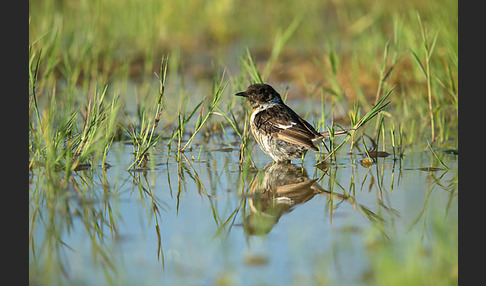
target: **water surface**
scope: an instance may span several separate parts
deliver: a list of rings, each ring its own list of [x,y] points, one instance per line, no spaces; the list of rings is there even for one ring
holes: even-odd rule
[[[113,143],[107,162],[112,166],[105,170],[94,168],[76,172],[67,189],[53,197],[48,196],[41,166],[31,174],[30,195],[30,226],[31,230],[30,265],[31,279],[48,284],[60,282],[72,285],[135,285],[286,285],[301,284],[363,285],[369,283],[379,269],[374,268],[376,244],[384,243],[393,244],[405,255],[414,245],[422,245],[426,249],[437,234],[436,227],[438,221],[457,230],[457,155],[436,150],[449,170],[437,162],[426,146],[407,150],[401,158],[390,155],[367,165],[360,162],[365,156],[356,149],[349,155],[349,144],[340,150],[335,161],[324,166],[315,167],[317,153],[309,152],[304,161],[294,160],[293,164],[276,165],[254,145],[252,149],[252,157],[258,169],[239,167],[239,143],[236,138],[231,144],[221,139],[213,138],[203,145],[197,145],[179,157],[174,147],[170,152],[164,144],[159,144],[146,169],[126,171],[133,158],[131,145],[120,142]]]

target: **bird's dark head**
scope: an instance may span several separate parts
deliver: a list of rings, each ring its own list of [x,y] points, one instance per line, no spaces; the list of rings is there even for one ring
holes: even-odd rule
[[[241,96],[246,97],[251,104],[255,107],[259,105],[270,103],[281,103],[282,100],[278,92],[274,88],[267,84],[251,84],[245,91],[236,93],[236,96]]]

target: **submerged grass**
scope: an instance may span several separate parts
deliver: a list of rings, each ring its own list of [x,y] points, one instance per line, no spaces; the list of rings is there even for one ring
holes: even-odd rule
[[[68,232],[72,224],[69,214],[73,208],[81,214],[96,253],[106,264],[108,274],[113,267],[104,247],[102,225],[109,225],[112,236],[116,235],[116,215],[106,199],[103,207],[89,205],[91,185],[79,176],[84,172],[106,171],[110,164],[106,160],[113,142],[128,140],[133,146],[133,160],[128,168],[143,195],[148,195],[159,241],[158,254],[163,263],[158,205],[147,181],[132,171],[144,171],[155,156],[157,143],[168,145],[167,162],[176,149],[178,177],[178,198],[185,181],[183,168],[191,168],[189,173],[205,188],[190,162],[199,160],[208,139],[220,135],[229,147],[235,137],[239,142],[239,170],[244,178],[257,167],[252,157],[252,149],[256,148],[248,127],[250,110],[233,96],[253,83],[268,82],[293,99],[298,96],[312,102],[311,110],[296,110],[310,118],[316,118],[315,126],[331,137],[326,156],[323,152],[316,157],[317,165],[322,165],[351,139],[351,149],[365,145],[364,156],[374,163],[378,152],[390,152],[401,166],[401,158],[418,145],[427,145],[435,159],[447,170],[436,149],[457,149],[458,97],[457,24],[457,1],[374,1],[372,5],[358,1],[311,1],[305,5],[294,1],[247,1],[243,4],[236,1],[196,1],[190,5],[182,1],[123,1],[68,2],[48,0],[29,2],[29,169],[37,185],[30,190],[29,245],[37,264],[43,258],[45,265],[51,263],[62,247],[61,233]],[[382,273],[374,272],[372,280],[384,284],[393,281],[392,273],[402,266],[422,278],[427,268],[414,267],[408,260],[400,260]],[[382,247],[383,254],[373,261],[372,268],[387,265],[396,246]],[[37,248],[33,232],[43,226],[51,237]],[[61,269],[47,269],[46,285],[58,274],[68,271]],[[433,268],[434,277],[445,271],[454,279],[454,269]],[[234,218],[233,214],[227,220],[214,216],[223,229]],[[126,84],[135,84],[138,104],[133,104],[133,93]],[[31,266],[33,277],[42,276],[42,269]],[[453,260],[454,249],[442,249],[449,258]],[[365,137],[373,141],[370,149],[366,149]],[[440,226],[439,233],[455,236]],[[246,21],[251,14],[260,21]],[[72,196],[83,203],[75,206]],[[193,156],[187,155],[194,149],[199,151]],[[358,127],[364,135],[356,137]],[[41,214],[43,205],[49,212]]]
[[[29,123],[29,143],[30,159],[29,168],[33,168],[35,164],[44,165],[48,170],[55,171],[64,170],[65,180],[69,178],[72,172],[84,165],[95,167],[101,161],[104,167],[104,159],[117,131],[117,119],[120,112],[119,96],[113,96],[110,102],[106,97],[107,93],[107,86],[103,87],[101,91],[97,88],[85,107],[67,107],[63,106],[65,99],[75,95],[59,93],[55,87],[49,92],[45,92],[49,98],[48,105],[40,109],[38,101],[38,69],[42,56],[41,52],[37,59],[35,67],[31,66],[29,73],[31,91],[29,113],[35,115]],[[31,56],[31,63],[36,56],[34,52]]]
[[[181,68],[175,72],[185,78],[194,77],[212,78],[214,65],[205,60],[199,61],[192,56],[194,49],[208,50],[212,60],[219,57],[218,63],[230,62],[229,54],[222,52],[228,44],[225,39],[236,34],[236,51],[242,54],[246,52],[248,60],[238,62],[250,76],[249,80],[240,74],[229,74],[229,80],[235,82],[232,91],[255,82],[291,82],[294,87],[306,89],[305,96],[321,95],[337,112],[333,117],[336,121],[345,120],[346,107],[357,101],[367,109],[379,99],[382,90],[397,86],[392,107],[395,120],[409,131],[408,125],[416,124],[412,135],[429,133],[433,145],[437,139],[440,144],[455,136],[444,124],[456,124],[457,120],[457,20],[451,11],[457,11],[457,4],[450,1],[441,4],[413,1],[406,3],[379,1],[369,10],[363,4],[352,1],[338,5],[327,1],[298,6],[290,3],[279,6],[269,21],[268,17],[260,17],[269,32],[265,35],[252,25],[238,25],[246,10],[257,16],[272,7],[272,3],[259,4],[260,9],[253,10],[254,2],[243,5],[230,1],[224,5],[210,2],[199,2],[187,7],[180,1],[165,3],[150,1],[144,3],[121,1],[103,1],[93,5],[65,5],[52,1],[30,3],[32,10],[29,27],[33,53],[42,52],[46,59],[39,63],[38,70],[43,80],[36,86],[41,93],[61,80],[66,80],[68,89],[80,88],[94,90],[96,82],[136,80],[149,77],[160,67],[158,59],[169,53],[175,55],[173,65]],[[196,46],[195,42],[202,36],[213,38],[215,42]],[[174,18],[174,13],[182,10],[189,21]],[[207,9],[218,11],[219,18],[205,13]],[[324,14],[327,25],[316,25]],[[176,118],[162,118],[166,123],[175,121]],[[78,33],[78,27],[84,27],[84,36]],[[195,30],[189,29],[196,21],[199,27]],[[180,107],[172,113],[184,115]],[[255,73],[259,65],[262,73]],[[425,85],[426,96],[421,96]],[[170,43],[184,43],[178,46]],[[53,17],[42,17],[49,14]]]
[[[345,130],[343,129],[339,131],[335,130],[334,124],[328,125],[328,130],[325,134],[329,136],[330,142],[329,154],[321,161],[319,161],[316,165],[322,164],[326,161],[347,142],[351,138],[352,138],[356,131],[367,123],[371,120],[377,115],[385,109],[390,102],[385,102],[385,101],[394,89],[392,88],[373,106],[369,112],[368,112],[353,125],[353,128]],[[346,135],[339,145],[335,146],[335,134],[344,134]],[[353,115],[352,121],[355,121],[355,117]]]
[[[210,105],[207,113],[203,117],[202,108],[199,115],[195,126],[195,130],[187,142],[180,150],[183,151],[191,144],[197,134],[202,128],[209,118],[217,109],[222,96],[229,82],[224,83],[225,75],[223,71],[219,85],[214,82],[213,87],[213,92],[214,96]]]
[[[155,130],[158,125],[162,115],[163,109],[162,101],[164,94],[168,63],[169,59],[168,57],[162,58],[159,79],[159,84],[160,84],[158,97],[155,106],[155,110],[152,109],[150,104],[148,110],[144,110],[140,112],[141,116],[140,128],[135,128],[133,124],[129,124],[128,128],[122,125],[132,140],[134,151],[134,161],[127,169],[131,169],[135,166],[145,166],[148,160],[150,150],[155,147],[161,136],[161,134],[155,137]]]

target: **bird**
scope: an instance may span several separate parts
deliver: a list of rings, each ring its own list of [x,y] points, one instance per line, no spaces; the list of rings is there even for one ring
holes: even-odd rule
[[[319,151],[314,143],[321,142],[328,132],[320,133],[310,124],[284,103],[280,95],[271,85],[263,83],[252,84],[245,90],[234,95],[244,97],[249,101],[253,108],[250,118],[250,125],[252,133],[255,139],[262,151],[273,159],[276,163],[288,163],[297,158],[301,158],[303,153],[309,149]]]

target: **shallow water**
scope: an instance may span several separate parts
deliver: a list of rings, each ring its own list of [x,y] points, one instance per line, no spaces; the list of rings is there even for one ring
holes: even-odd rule
[[[410,245],[426,245],[435,234],[433,222],[439,220],[457,228],[457,155],[436,150],[449,170],[439,164],[425,146],[406,151],[403,157],[395,159],[393,155],[378,159],[371,166],[359,164],[364,155],[355,150],[348,155],[349,145],[339,150],[335,163],[319,168],[315,167],[316,153],[308,153],[304,161],[294,160],[294,164],[273,165],[270,158],[253,145],[252,157],[258,170],[240,170],[237,139],[231,144],[219,139],[212,139],[207,143],[193,148],[177,160],[177,153],[159,143],[146,169],[126,171],[133,158],[131,145],[119,142],[112,145],[107,161],[112,166],[105,171],[95,168],[76,172],[66,190],[52,197],[48,197],[41,166],[31,174],[30,211],[31,244],[30,251],[30,279],[47,284],[62,282],[77,285],[135,285],[213,285],[219,283],[233,285],[284,285],[329,282],[333,285],[363,285],[373,274],[374,245],[384,241],[393,242],[406,252]],[[159,225],[160,238],[156,232]]]

